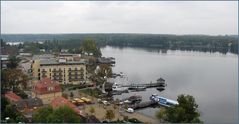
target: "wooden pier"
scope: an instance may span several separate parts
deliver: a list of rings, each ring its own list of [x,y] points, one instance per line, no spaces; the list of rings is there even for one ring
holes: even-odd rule
[[[150,107],[156,105],[158,105],[158,103],[153,101],[145,101],[147,102],[143,102],[132,105],[129,106],[129,108],[133,108],[134,110],[143,108]]]
[[[134,84],[124,85],[121,87],[134,87],[132,86],[137,87],[144,87],[148,88],[159,87],[165,84],[161,83],[156,82],[158,83],[153,83],[139,84]]]
[[[123,87],[144,87],[148,88],[157,87],[163,87],[161,86],[165,87],[166,85],[165,80],[163,78],[159,78],[155,83],[151,82],[149,83],[137,84],[133,84],[123,85]]]

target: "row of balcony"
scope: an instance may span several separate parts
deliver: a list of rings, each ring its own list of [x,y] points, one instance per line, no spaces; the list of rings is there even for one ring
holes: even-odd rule
[[[84,69],[76,70],[78,69],[72,70],[69,69],[68,71],[71,72],[84,72]],[[51,72],[63,72],[63,70],[59,69],[61,70],[54,70]],[[42,72],[48,72],[46,70],[42,70]]]

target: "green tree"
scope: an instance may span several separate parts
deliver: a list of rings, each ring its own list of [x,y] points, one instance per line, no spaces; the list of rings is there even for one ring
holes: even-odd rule
[[[107,110],[105,116],[105,118],[111,121],[111,120],[115,118],[115,114],[113,110]]]
[[[101,64],[103,65],[99,65],[99,69],[97,73],[97,75],[101,77],[106,77],[104,76],[109,77],[112,75],[112,70],[111,66],[106,64]]]
[[[75,111],[67,106],[62,106],[54,110],[52,114],[49,116],[48,117],[48,122],[51,123],[76,123],[80,122],[80,118]]]
[[[15,57],[17,56],[10,56],[9,59],[9,63],[7,65],[8,68],[13,69],[17,68],[18,64],[20,60],[17,58]]]
[[[15,106],[10,103],[6,98],[2,97],[1,98],[1,115],[2,121],[7,117],[11,118],[7,121],[10,123],[25,122],[27,122],[26,118],[20,113],[16,110]]]
[[[23,86],[25,88],[27,87],[27,83],[29,79],[28,80],[28,76],[23,73],[22,70],[18,69],[5,69],[7,70],[2,70],[2,76],[1,74],[2,78],[1,81],[3,82],[2,84],[2,88],[4,89],[8,89],[13,88],[13,91],[16,91],[19,85],[20,87],[20,85]]]
[[[37,123],[47,123],[48,122],[47,117],[49,117],[53,112],[53,108],[51,106],[47,106],[47,107],[42,108],[37,111],[33,116],[33,121]]]
[[[95,41],[91,39],[86,39],[81,43],[80,48],[81,52],[83,53],[87,53],[89,55],[91,52],[94,56],[99,57],[102,55],[100,49],[101,48],[98,48]]]
[[[37,111],[37,113],[33,115],[33,121],[36,123],[76,123],[80,122],[80,116],[78,116],[76,112],[72,109],[67,106],[62,106],[58,108],[54,109],[50,106],[42,108],[41,109]]]
[[[179,103],[179,104],[173,107],[168,108],[164,109],[162,109],[158,112],[156,114],[157,118],[158,118],[163,122],[181,123],[199,123],[203,122],[199,119],[200,115],[200,114],[197,109],[198,107],[198,106],[195,101],[194,97],[189,95],[179,95],[177,100]]]

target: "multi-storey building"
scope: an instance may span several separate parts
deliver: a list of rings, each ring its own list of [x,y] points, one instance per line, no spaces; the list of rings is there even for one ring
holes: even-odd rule
[[[86,81],[86,67],[85,60],[82,59],[78,61],[67,61],[65,58],[61,59],[54,58],[50,58],[48,59],[34,59],[31,66],[32,70],[32,76],[38,80],[40,80],[45,77],[47,77],[51,79],[51,80],[55,80],[61,83],[62,84],[76,84],[85,83]]]

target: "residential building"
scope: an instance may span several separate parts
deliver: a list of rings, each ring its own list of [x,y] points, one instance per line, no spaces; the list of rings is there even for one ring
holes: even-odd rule
[[[27,57],[29,57],[33,55],[30,53],[19,53],[19,56],[24,57],[24,56]]]
[[[39,108],[43,107],[43,104],[41,99],[37,98],[30,98],[26,99],[23,99],[19,100],[16,104],[16,110],[20,112],[24,115],[24,117],[28,119],[29,122],[33,121],[32,120],[33,115]]]
[[[42,79],[38,81],[34,86],[33,84],[32,93],[32,97],[35,98],[36,98],[36,97],[41,99],[44,105],[45,104],[49,104],[54,98],[62,96],[62,90],[59,83],[56,81],[51,80],[48,78],[42,78]]]
[[[53,80],[55,80],[61,83],[62,84],[76,84],[85,83],[86,81],[86,63],[84,59],[80,59],[79,61],[69,60],[68,60],[65,58],[51,58],[47,59],[34,59],[32,62],[31,69],[32,67],[32,76],[36,79],[40,80],[45,77],[47,77]]]
[[[42,100],[39,98],[29,98],[27,99],[22,99],[17,102],[16,103],[16,107],[18,111],[23,112],[27,112],[38,109],[39,108],[43,106]]]
[[[55,58],[55,55],[49,54],[42,54],[40,55],[34,55],[32,58],[32,60],[43,59],[48,59]]]
[[[1,68],[3,69],[7,69],[7,65],[10,61],[9,60],[9,55],[0,55],[1,61]]]
[[[52,99],[51,106],[54,108],[58,108],[58,107],[66,105],[67,106],[73,109],[74,111],[80,115],[84,115],[82,111],[80,111],[80,109],[75,105],[63,97],[59,97],[55,98],[53,101]]]

